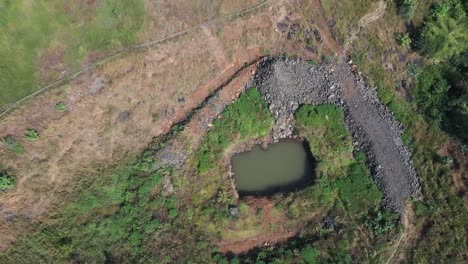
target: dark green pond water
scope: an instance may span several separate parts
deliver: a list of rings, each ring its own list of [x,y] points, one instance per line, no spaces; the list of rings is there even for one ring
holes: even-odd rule
[[[236,181],[236,188],[240,195],[262,194],[293,191],[311,183],[313,179],[313,165],[314,161],[306,143],[290,140],[280,141],[280,142],[268,145],[268,149],[263,149],[257,145],[253,147],[251,151],[240,153],[233,156],[231,162],[233,175]]]

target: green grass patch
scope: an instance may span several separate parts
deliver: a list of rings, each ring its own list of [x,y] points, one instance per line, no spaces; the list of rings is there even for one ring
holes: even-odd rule
[[[371,177],[370,172],[366,165],[366,160],[365,155],[360,151],[355,157],[355,161],[349,168],[347,177],[343,177],[336,180],[332,185],[338,190],[340,199],[344,204],[348,212],[354,215],[357,215],[365,211],[369,208],[376,208],[379,204],[382,198],[382,194],[378,189]]]
[[[27,140],[34,141],[38,140],[40,137],[40,135],[38,131],[34,129],[26,129],[24,135]]]
[[[60,102],[55,105],[55,109],[59,112],[65,112],[67,110],[66,106],[64,102]]]
[[[0,68],[0,109],[4,109],[10,104],[38,89],[39,86],[52,81],[58,77],[57,73],[50,72],[43,76],[38,76],[38,71],[41,66],[39,58],[41,52],[56,49],[65,51],[63,61],[68,68],[77,69],[91,51],[105,52],[123,47],[136,42],[145,18],[144,1],[106,0],[98,1],[96,6],[88,6],[85,1],[65,1],[54,0],[45,2],[37,1],[18,0],[16,1],[0,1],[0,29],[2,33],[0,37]]]
[[[6,191],[10,189],[14,188],[15,184],[16,183],[14,178],[5,172],[0,171],[0,191]]]
[[[344,125],[344,115],[341,109],[334,105],[323,104],[325,105],[303,105],[296,111],[295,115],[297,128],[296,133],[306,138],[310,146],[312,153],[317,161],[316,168],[316,184],[299,194],[315,202],[311,204],[315,209],[324,210],[334,205],[339,192],[335,183],[335,179],[347,178],[350,166],[354,163],[352,141],[351,135]],[[302,213],[304,209],[299,203],[292,207],[294,216],[294,211]]]
[[[272,127],[273,121],[271,114],[268,109],[259,92],[254,88],[250,88],[244,93],[234,103],[230,105],[221,113],[220,117],[213,122],[213,125],[204,138],[197,154],[198,166],[198,170],[202,175],[211,169],[215,168],[225,149],[235,141],[244,141],[248,139],[262,137],[267,135]]]
[[[347,175],[348,167],[352,162],[352,153],[353,149],[351,136],[344,124],[344,115],[341,109],[334,105],[320,105],[316,106],[310,105],[304,105],[297,110],[295,117],[298,125],[297,132],[307,138],[312,152],[318,161],[317,168],[318,175],[325,175],[332,178]]]

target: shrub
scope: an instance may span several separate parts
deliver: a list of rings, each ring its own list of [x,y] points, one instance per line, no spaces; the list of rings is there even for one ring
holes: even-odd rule
[[[66,106],[64,102],[60,102],[55,105],[55,109],[60,112],[65,112],[66,110]]]
[[[396,227],[398,223],[398,218],[399,218],[398,214],[391,212],[387,210],[384,211],[380,210],[373,210],[368,217],[365,222],[365,226],[366,226],[377,236],[385,234]]]
[[[25,138],[32,141],[38,140],[40,136],[38,131],[34,129],[26,129],[25,132]]]
[[[460,4],[452,3],[453,4],[443,3],[438,3],[432,11],[432,15],[426,23],[420,33],[419,46],[420,52],[429,57],[433,61],[438,62],[443,61],[447,61],[459,55],[463,52],[467,50],[468,36],[466,33],[468,30],[468,20],[465,12]]]
[[[422,202],[418,201],[417,200],[414,204],[415,209],[415,214],[419,217],[423,216],[432,210],[431,209],[431,208]]]
[[[399,33],[401,34],[397,34],[395,39],[400,46],[405,49],[409,49],[411,45],[411,39],[408,33]]]
[[[418,77],[416,86],[412,94],[417,105],[426,115],[433,119],[438,123],[443,119],[445,111],[447,110],[449,84],[443,75],[443,67],[432,66],[425,69]]]
[[[229,189],[224,186],[218,191],[217,198],[217,202],[224,205],[229,205],[234,204],[234,198],[231,194]]]
[[[0,191],[5,191],[11,189],[15,186],[15,179],[9,175],[5,172],[0,172]]]
[[[178,212],[177,209],[173,208],[169,210],[168,209],[168,214],[171,219],[173,219],[177,217],[178,216]]]
[[[241,202],[238,207],[239,208],[239,212],[243,215],[248,215],[250,210],[249,206],[246,203],[242,202]]]
[[[415,0],[398,0],[397,3],[398,8],[400,16],[407,20],[411,20],[414,14],[415,8],[416,10],[417,1]]]
[[[309,245],[302,249],[301,253],[301,257],[304,263],[310,264],[314,264],[318,262],[317,261],[316,258],[320,255],[320,251],[317,249]]]

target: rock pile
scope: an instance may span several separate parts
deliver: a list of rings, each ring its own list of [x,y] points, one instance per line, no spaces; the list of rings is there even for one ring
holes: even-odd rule
[[[252,83],[260,91],[275,119],[272,135],[274,141],[292,136],[294,124],[294,113],[301,104],[320,104],[327,103],[339,105],[344,111],[346,124],[353,136],[355,150],[365,152],[374,178],[384,195],[384,205],[398,212],[402,212],[405,200],[419,191],[419,184],[410,153],[403,143],[401,136],[403,128],[386,106],[379,101],[376,91],[368,86],[361,77],[353,72],[353,68],[346,63],[325,65],[312,65],[300,59],[272,58],[264,58]]]

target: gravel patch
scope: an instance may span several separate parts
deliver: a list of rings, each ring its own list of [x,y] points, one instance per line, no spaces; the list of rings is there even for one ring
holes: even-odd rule
[[[329,103],[338,105],[344,110],[346,125],[352,134],[356,151],[365,151],[373,177],[384,196],[384,206],[401,213],[406,199],[418,193],[420,189],[418,178],[411,159],[411,152],[404,146],[401,136],[403,129],[402,125],[395,119],[391,111],[379,101],[376,91],[368,86],[360,76],[353,73],[351,66],[345,63],[325,65],[312,65],[302,60],[296,59],[274,58],[264,58],[251,84],[257,87],[268,104],[270,110],[276,119],[271,137],[275,140],[292,136],[294,125],[294,113],[300,104],[318,104]]]

